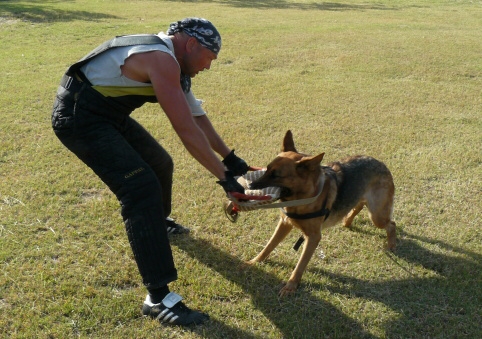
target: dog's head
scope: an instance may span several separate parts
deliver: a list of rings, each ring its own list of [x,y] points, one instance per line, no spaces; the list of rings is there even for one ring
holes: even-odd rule
[[[311,194],[313,190],[318,189],[313,185],[319,178],[321,171],[320,164],[323,158],[324,153],[314,156],[309,156],[298,152],[295,147],[292,134],[289,129],[284,136],[281,152],[268,166],[265,174],[257,180],[251,183],[250,188],[255,189],[260,189],[273,186],[281,188],[280,198],[286,200],[299,199]]]

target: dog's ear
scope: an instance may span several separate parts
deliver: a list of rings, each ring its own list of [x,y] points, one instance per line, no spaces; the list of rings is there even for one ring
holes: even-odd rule
[[[325,153],[322,153],[316,156],[307,157],[303,157],[299,162],[298,160],[297,167],[298,169],[303,168],[305,168],[311,171],[316,170],[320,165]]]
[[[284,140],[283,138],[283,143],[281,151],[284,152],[292,151],[293,152],[297,152],[297,151],[294,144],[292,133],[290,130],[288,130],[285,135]]]

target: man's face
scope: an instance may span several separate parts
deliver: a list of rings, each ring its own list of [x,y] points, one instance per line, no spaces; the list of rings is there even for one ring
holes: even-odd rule
[[[195,38],[190,38],[187,44],[186,48],[186,52],[184,56],[183,68],[182,70],[184,74],[188,75],[192,78],[200,72],[206,69],[210,69],[211,63],[213,60],[217,59],[217,55],[213,52],[200,44]]]

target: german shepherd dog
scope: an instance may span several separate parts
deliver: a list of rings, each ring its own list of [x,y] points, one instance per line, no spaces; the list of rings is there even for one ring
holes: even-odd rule
[[[281,288],[279,295],[284,296],[295,292],[300,283],[302,275],[321,239],[321,230],[334,226],[342,220],[345,227],[349,227],[355,217],[366,204],[372,222],[379,228],[386,230],[388,241],[387,248],[394,251],[396,244],[396,225],[392,218],[392,214],[395,188],[392,176],[385,164],[371,157],[365,156],[352,156],[341,161],[332,163],[327,166],[320,166],[324,153],[314,156],[309,156],[298,152],[295,147],[291,131],[288,130],[284,138],[281,153],[268,165],[266,173],[257,180],[251,183],[250,188],[255,189],[260,189],[273,186],[281,188],[280,202],[303,199],[318,196],[314,202],[304,205],[284,208],[275,232],[265,247],[255,258],[247,263],[252,264],[265,260],[273,250],[288,234],[295,227],[301,230],[305,240],[301,256],[287,283]]]

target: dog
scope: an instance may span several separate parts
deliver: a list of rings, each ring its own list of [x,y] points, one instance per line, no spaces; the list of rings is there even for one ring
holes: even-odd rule
[[[287,283],[279,291],[279,296],[284,296],[294,293],[299,285],[303,274],[311,258],[321,239],[321,231],[337,224],[342,221],[345,227],[349,227],[357,214],[367,205],[370,217],[376,227],[387,230],[387,246],[388,250],[394,250],[396,245],[396,225],[392,218],[395,188],[392,175],[386,165],[380,161],[368,156],[353,156],[326,166],[320,166],[325,153],[314,156],[310,156],[300,153],[296,150],[291,131],[287,130],[283,142],[281,152],[267,167],[265,174],[251,183],[250,188],[255,189],[262,189],[268,187],[281,187],[280,202],[304,199],[317,196],[314,202],[304,205],[282,208],[280,219],[275,231],[265,247],[257,256],[247,263],[252,264],[265,260],[276,247],[289,233],[294,227],[300,229],[303,235],[304,244],[301,256]]]

